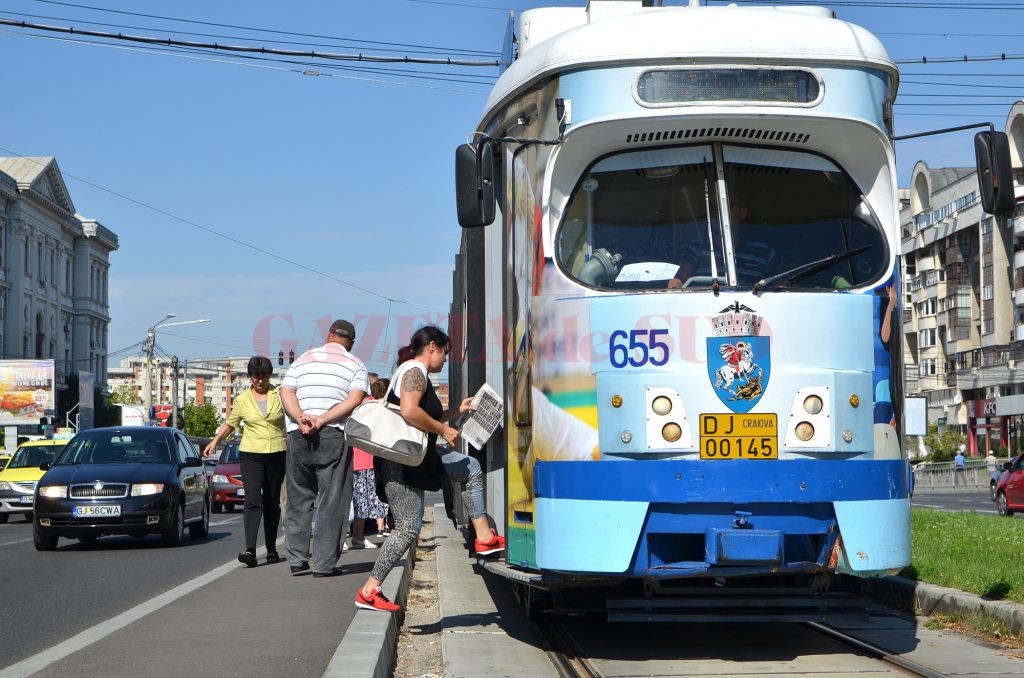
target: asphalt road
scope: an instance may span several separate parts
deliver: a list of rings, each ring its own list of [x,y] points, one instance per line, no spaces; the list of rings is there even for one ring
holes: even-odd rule
[[[916,492],[911,500],[912,506],[918,508],[929,508],[954,511],[974,511],[984,514],[998,515],[994,502],[989,499],[987,489],[971,489],[955,491],[951,489],[922,492]]]
[[[195,540],[187,536],[183,546],[176,548],[163,547],[157,535],[142,539],[116,536],[102,537],[93,547],[61,538],[56,552],[37,552],[33,546],[31,523],[18,516],[0,528],[0,669],[43,650],[233,559],[243,546],[241,513],[211,515],[210,535],[205,539]]]

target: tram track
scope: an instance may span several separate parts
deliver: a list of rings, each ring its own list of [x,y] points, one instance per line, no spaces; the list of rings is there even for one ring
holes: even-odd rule
[[[555,619],[531,623],[534,633],[541,642],[547,656],[562,678],[600,678],[606,675],[620,675],[622,670],[609,664],[609,659],[589,656],[584,643],[578,641],[567,624]],[[912,661],[823,623],[815,622],[805,622],[796,625],[809,629],[815,635],[849,649],[854,656],[860,656],[883,663],[891,672],[923,678],[944,678],[947,674]],[[669,669],[682,675],[706,675],[708,671],[707,656],[699,660],[684,657],[670,658],[663,656],[652,646],[649,661],[667,663],[660,670]],[[780,661],[778,666],[771,668],[772,675],[807,675],[806,670],[785,666],[791,662]],[[736,669],[737,658],[723,655],[721,661],[732,664],[714,673],[731,674]],[[653,645],[657,643],[657,639],[650,639]],[[624,630],[633,626],[625,625]],[[636,648],[642,653],[642,648]]]
[[[817,622],[807,622],[803,625],[833,640],[910,674],[924,678],[945,678],[946,674],[937,671],[901,657],[886,650],[845,633],[833,627]]]

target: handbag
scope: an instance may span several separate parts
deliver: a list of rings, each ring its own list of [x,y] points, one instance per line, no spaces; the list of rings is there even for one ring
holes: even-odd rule
[[[399,406],[388,403],[386,393],[383,399],[361,403],[351,414],[345,424],[346,440],[347,444],[361,449],[375,456],[408,466],[419,466],[426,455],[428,438],[427,433],[411,425],[402,417]],[[397,377],[392,384],[400,383]]]

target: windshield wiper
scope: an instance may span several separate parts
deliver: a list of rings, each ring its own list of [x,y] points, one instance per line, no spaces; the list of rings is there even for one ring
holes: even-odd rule
[[[873,245],[863,245],[863,246],[850,250],[843,254],[831,255],[821,259],[801,265],[781,273],[760,279],[753,286],[751,292],[755,293],[781,282],[786,283],[792,283],[796,282],[869,250]]]

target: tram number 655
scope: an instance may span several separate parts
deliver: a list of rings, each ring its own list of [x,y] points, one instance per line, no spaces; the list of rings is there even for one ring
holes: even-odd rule
[[[658,338],[670,334],[668,329],[638,329],[627,332],[623,330],[616,330],[611,332],[609,340],[609,357],[612,367],[621,368],[627,365],[634,367],[640,367],[649,363],[655,366],[663,366],[668,362],[670,351],[668,343]]]

